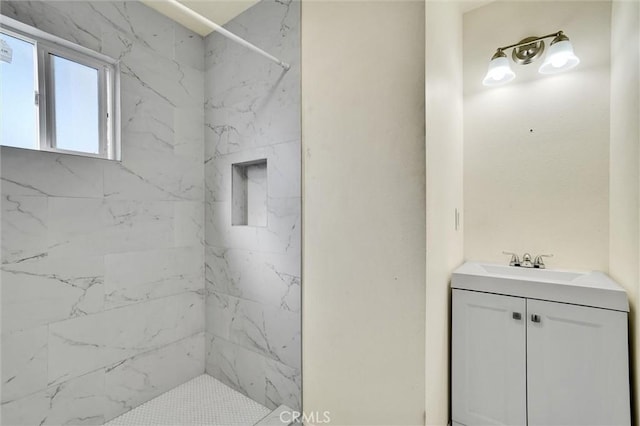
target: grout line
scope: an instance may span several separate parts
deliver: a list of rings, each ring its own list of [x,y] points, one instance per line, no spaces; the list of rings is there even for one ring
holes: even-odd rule
[[[221,337],[209,332],[205,331],[205,338],[210,337],[220,340],[237,348],[239,348],[260,356],[268,361],[272,361],[285,367],[297,371],[301,377],[302,372],[300,368],[294,367],[287,364],[283,362],[270,357],[263,352],[259,352],[251,348],[248,348],[240,344]],[[206,340],[204,344],[209,344]],[[207,363],[207,359],[205,359],[205,364]]]
[[[117,364],[124,363],[143,356],[182,342],[188,339],[195,337],[203,333],[206,340],[206,333],[203,331],[199,331],[199,332],[186,336],[162,346],[157,347],[144,352],[139,353],[130,357],[109,364],[67,379],[60,381],[55,381],[49,384],[45,387],[11,400],[3,401],[0,405],[3,405],[27,398],[61,385],[97,372],[101,370],[105,370],[105,384],[106,382],[107,369]],[[206,354],[206,341],[205,342],[205,356]],[[49,344],[47,340],[47,353]],[[48,361],[47,363],[47,375],[48,373]]]

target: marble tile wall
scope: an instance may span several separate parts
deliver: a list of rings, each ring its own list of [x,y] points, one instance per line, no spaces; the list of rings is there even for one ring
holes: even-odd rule
[[[292,65],[287,73],[277,65],[215,33],[205,38],[205,243],[206,315],[206,372],[255,400],[271,408],[283,403],[295,408],[301,406],[301,328],[300,319],[301,259],[300,42],[300,2],[291,0],[263,0],[227,24],[228,29]],[[232,165],[266,159],[267,218],[265,226],[233,226]]]
[[[1,14],[121,60],[122,124],[122,163],[1,147],[0,152],[2,239],[1,291],[2,425],[66,424],[100,424],[165,391],[204,372],[205,349],[204,268],[204,39],[138,2],[16,1],[2,1]]]

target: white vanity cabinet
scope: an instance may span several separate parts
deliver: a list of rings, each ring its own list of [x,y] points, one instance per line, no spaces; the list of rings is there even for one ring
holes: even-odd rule
[[[454,421],[464,425],[506,425],[517,426],[526,425],[526,402],[527,398],[526,385],[526,334],[525,329],[526,299],[479,292],[453,289],[452,302],[452,408]],[[512,318],[515,313],[521,314],[520,320]]]
[[[452,283],[452,374],[451,387],[453,424],[469,426],[492,425],[566,426],[571,425],[631,425],[630,410],[627,319],[628,303],[624,290],[604,274],[537,270],[523,271],[519,268],[467,263],[454,272]]]

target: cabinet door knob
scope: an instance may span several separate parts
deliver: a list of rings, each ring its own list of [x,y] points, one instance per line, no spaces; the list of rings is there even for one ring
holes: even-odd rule
[[[512,318],[516,320],[521,320],[522,316],[521,313],[517,312],[513,312],[512,314]]]
[[[539,315],[535,314],[534,313],[531,317],[532,322],[536,323],[540,323],[541,321],[541,317]]]

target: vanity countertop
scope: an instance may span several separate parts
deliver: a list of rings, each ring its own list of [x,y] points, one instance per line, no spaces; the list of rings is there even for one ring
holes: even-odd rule
[[[466,262],[454,271],[452,279],[452,288],[491,293],[580,305],[629,312],[628,298],[624,289],[607,275],[597,271],[578,271],[555,269],[535,269],[476,262]]]

